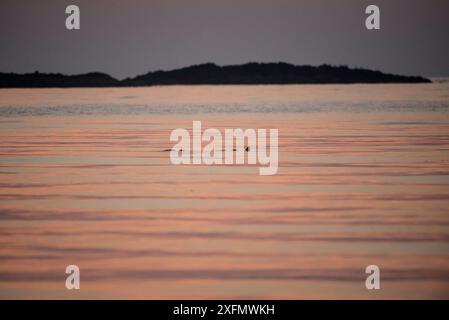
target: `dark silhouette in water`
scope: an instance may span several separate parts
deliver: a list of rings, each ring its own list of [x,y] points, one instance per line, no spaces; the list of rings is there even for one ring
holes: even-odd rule
[[[168,149],[164,149],[161,151],[166,152],[172,152],[170,151],[175,150],[177,149],[169,148]],[[246,152],[249,152],[250,151],[250,147],[248,145],[245,149]],[[180,149],[176,151],[181,152],[183,151],[182,147],[181,149]],[[237,151],[238,150],[234,148],[233,151]],[[225,149],[222,149],[222,151],[225,151]]]
[[[220,66],[210,63],[168,71],[157,71],[120,81],[102,73],[92,73],[77,75],[47,74],[37,72],[28,74],[0,73],[0,87],[6,88],[19,87],[100,87],[133,86],[170,85],[227,84],[340,84],[363,83],[427,83],[431,80],[418,76],[403,76],[383,73],[379,71],[357,68],[350,68],[346,66],[338,66],[322,65],[317,67],[313,66],[297,66],[285,63],[249,63],[241,65]]]

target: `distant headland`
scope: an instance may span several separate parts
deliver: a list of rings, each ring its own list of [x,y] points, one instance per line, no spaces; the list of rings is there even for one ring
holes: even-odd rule
[[[61,87],[121,87],[167,85],[218,85],[233,84],[238,85],[249,84],[344,84],[367,83],[430,83],[430,80],[420,76],[407,76],[388,74],[373,70],[358,68],[350,68],[346,66],[333,66],[329,65],[313,66],[301,66],[284,63],[250,63],[239,65],[218,66],[212,63],[207,63],[169,71],[156,71],[123,80],[118,80],[106,74],[96,72],[77,75],[65,75],[57,73],[43,73],[37,72],[25,74],[5,73],[0,73],[0,88],[38,88]]]

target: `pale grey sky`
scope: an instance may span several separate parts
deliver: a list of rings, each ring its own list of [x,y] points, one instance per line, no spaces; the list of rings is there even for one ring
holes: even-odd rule
[[[219,64],[238,64],[252,61],[261,62],[273,62],[282,61],[298,64],[344,64],[409,75],[440,76],[449,76],[449,0],[443,0],[253,0],[13,0],[1,0],[0,5],[0,72],[60,72],[70,74],[97,71],[105,72],[120,79],[158,69],[171,69],[199,63],[212,62]],[[364,28],[365,9],[368,4],[377,4],[381,11],[381,31],[369,31]],[[79,5],[81,13],[81,31],[69,31],[65,29],[65,7],[70,4]]]

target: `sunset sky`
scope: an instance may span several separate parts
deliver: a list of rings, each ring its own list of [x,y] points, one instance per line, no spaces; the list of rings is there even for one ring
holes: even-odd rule
[[[43,72],[81,73],[93,71],[106,72],[118,78],[133,76],[157,69],[171,69],[199,63],[212,62],[219,64],[238,64],[251,61],[264,62],[284,61],[296,64],[344,64],[409,75],[449,76],[449,42],[446,35],[449,30],[449,1],[441,0],[378,0],[374,1],[354,0],[334,1],[312,0],[183,0],[131,0],[127,1],[109,0],[37,0],[33,1],[17,0],[2,0],[0,4],[0,36],[2,43],[0,50],[0,72],[32,72],[36,70]],[[381,31],[369,31],[364,28],[365,9],[368,4],[377,4],[381,10]],[[70,4],[79,5],[81,12],[81,31],[69,31],[65,29],[65,7]]]

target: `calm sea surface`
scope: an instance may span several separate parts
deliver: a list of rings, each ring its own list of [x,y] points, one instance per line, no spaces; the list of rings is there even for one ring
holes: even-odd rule
[[[449,298],[449,87],[447,83],[400,85],[201,86],[87,89],[0,89],[0,298],[211,298]],[[259,176],[258,165],[230,166],[172,165],[165,149],[174,146],[169,140],[170,132],[177,128],[192,129],[192,120],[201,120],[204,128],[279,128],[279,170],[276,176]],[[365,288],[365,267],[374,264],[381,269],[381,290],[369,291]],[[65,268],[73,263],[81,269],[81,290],[67,290]]]

